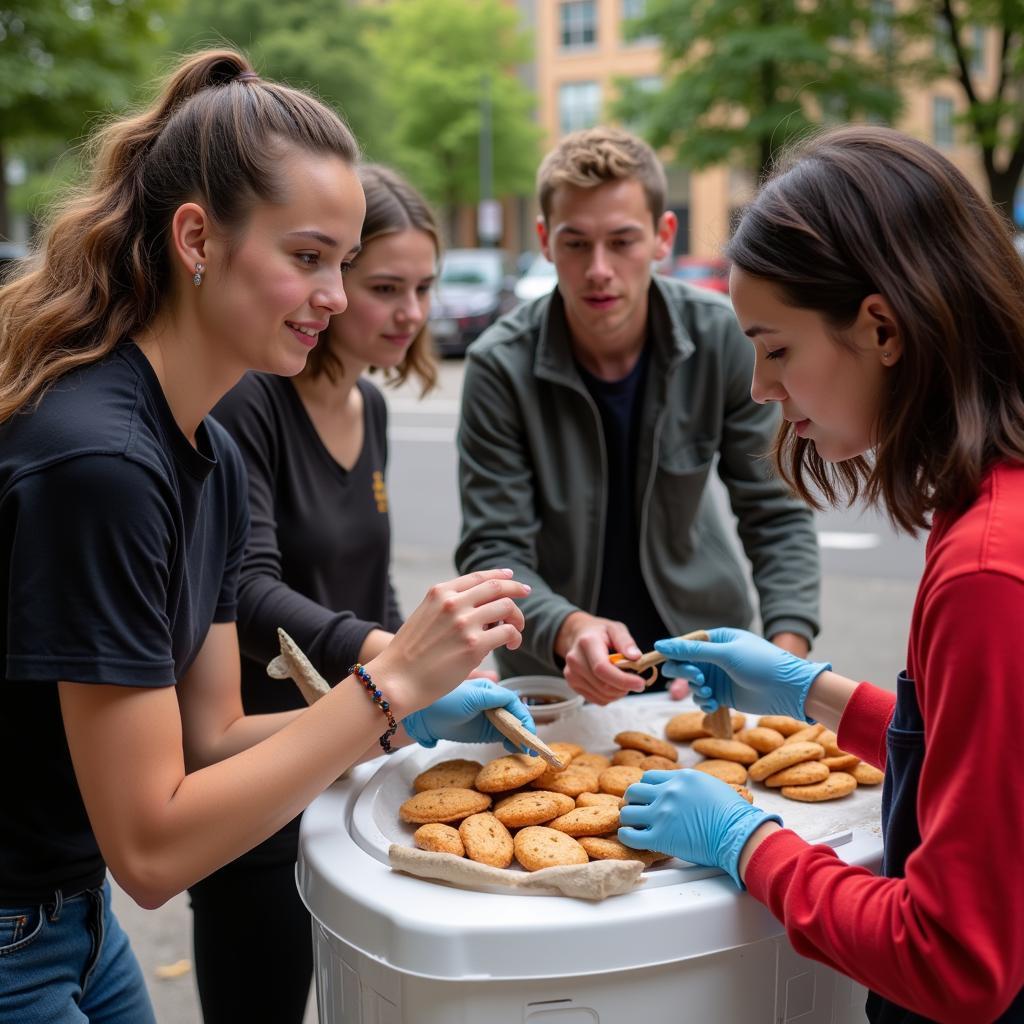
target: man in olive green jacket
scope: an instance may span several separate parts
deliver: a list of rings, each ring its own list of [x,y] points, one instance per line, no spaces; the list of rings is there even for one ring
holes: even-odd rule
[[[458,440],[463,523],[456,559],[460,571],[509,566],[533,591],[521,604],[528,623],[521,649],[497,654],[502,676],[563,671],[571,686],[595,703],[606,703],[638,688],[637,677],[611,667],[607,654],[616,650],[634,658],[661,637],[718,625],[749,626],[753,615],[743,568],[706,484],[713,468],[725,484],[757,593],[765,636],[802,657],[818,629],[819,561],[811,514],[773,475],[765,455],[771,448],[780,413],[772,406],[758,406],[750,397],[754,353],[724,296],[651,275],[651,264],[670,253],[676,220],[665,208],[665,175],[648,145],[622,131],[599,127],[567,136],[542,165],[538,177],[541,245],[559,275],[553,294],[523,305],[489,329],[468,351]]]

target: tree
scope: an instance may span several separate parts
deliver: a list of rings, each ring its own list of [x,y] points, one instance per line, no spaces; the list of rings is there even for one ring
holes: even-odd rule
[[[973,145],[977,147],[985,171],[992,200],[1012,219],[1014,200],[1024,168],[1024,4],[1021,0],[962,0],[954,5],[950,0],[933,0],[939,37],[942,43],[938,56],[939,65],[932,75],[951,75],[958,84],[967,102],[967,112],[962,120],[967,125]],[[975,66],[976,50],[981,39],[973,29],[995,32],[996,38],[997,65],[992,89],[986,87],[981,70]]]
[[[37,152],[51,153],[67,141],[80,138],[93,118],[124,108],[133,98],[138,83],[144,76],[164,26],[162,16],[171,0],[8,0],[0,11],[0,237],[9,237],[10,226],[5,168],[12,157],[29,158]]]
[[[494,192],[497,196],[529,194],[539,155],[540,130],[531,117],[535,98],[517,76],[516,67],[532,59],[530,42],[520,29],[517,8],[500,0],[394,0],[387,7],[388,21],[372,38],[380,90],[387,107],[390,131],[384,157],[407,173],[412,181],[437,201],[454,206],[480,199],[478,160],[482,119],[482,97],[489,94],[493,129]]]
[[[372,151],[379,147],[381,116],[370,58],[365,41],[368,30],[381,19],[377,11],[354,0],[185,0],[171,35],[178,49],[194,49],[204,46],[230,45],[243,50],[262,74],[312,92],[342,113],[364,146]]]
[[[639,129],[656,147],[673,147],[681,165],[697,169],[736,160],[763,177],[781,146],[823,120],[846,120],[867,116],[891,121],[901,104],[887,56],[857,43],[871,30],[874,4],[865,0],[648,0],[647,13],[632,26],[633,35],[656,35],[661,41],[665,77],[661,89],[653,92],[625,80],[616,112]]]

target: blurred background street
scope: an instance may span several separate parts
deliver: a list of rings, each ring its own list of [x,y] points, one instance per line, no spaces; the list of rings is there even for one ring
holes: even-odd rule
[[[832,661],[837,671],[891,687],[903,663],[907,630],[917,576],[923,563],[923,541],[896,536],[884,521],[869,515],[858,516],[843,511],[818,516],[823,562],[823,629],[815,647],[815,657]],[[463,369],[462,360],[447,360],[441,366],[441,387],[421,402],[411,389],[387,390],[390,410],[390,500],[394,537],[394,577],[404,611],[411,611],[431,584],[454,575],[452,556],[460,524],[454,442]],[[157,911],[143,911],[118,892],[114,903],[132,940],[146,976],[160,1024],[201,1024],[191,969],[174,978],[160,979],[157,969],[191,959],[190,916],[186,896],[177,897]],[[315,1009],[311,997],[305,1024],[316,1022]]]

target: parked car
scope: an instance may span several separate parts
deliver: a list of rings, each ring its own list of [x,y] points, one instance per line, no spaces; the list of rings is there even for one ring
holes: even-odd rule
[[[724,293],[728,293],[728,282],[729,266],[728,261],[720,258],[701,258],[686,256],[678,257],[672,270],[672,276],[696,286],[706,288]]]
[[[555,286],[557,282],[557,272],[553,264],[541,254],[537,254],[525,272],[516,283],[514,289],[515,298],[520,302],[531,301],[549,293]]]
[[[496,249],[453,249],[444,254],[431,311],[429,324],[438,352],[443,355],[462,355],[469,344],[516,303],[513,291],[515,280],[509,253]]]

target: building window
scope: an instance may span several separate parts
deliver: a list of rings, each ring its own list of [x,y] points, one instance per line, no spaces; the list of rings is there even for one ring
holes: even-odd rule
[[[889,51],[892,40],[892,23],[894,15],[893,0],[871,0],[870,9],[869,37],[875,52],[884,54]]]
[[[658,36],[651,34],[640,36],[631,36],[630,31],[630,24],[644,17],[647,12],[647,0],[621,0],[621,34],[623,41],[630,45],[645,44],[650,44],[657,41]]]
[[[597,37],[596,6],[595,0],[570,0],[559,4],[560,34],[561,49],[569,49],[594,46]]]
[[[936,146],[949,147],[954,144],[953,103],[951,99],[943,97],[933,97],[933,141]]]
[[[559,127],[562,134],[595,125],[599,121],[601,99],[599,83],[593,82],[571,82],[560,85],[558,95]]]
[[[985,28],[979,25],[972,26],[972,48],[970,66],[970,70],[976,74],[984,74],[986,65],[985,54],[986,35]]]

